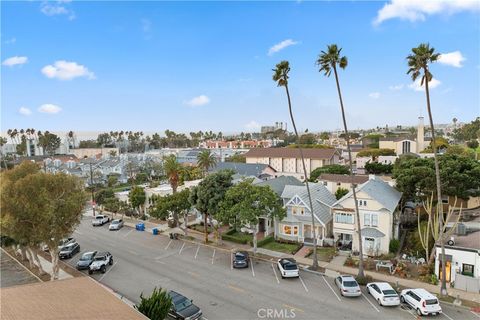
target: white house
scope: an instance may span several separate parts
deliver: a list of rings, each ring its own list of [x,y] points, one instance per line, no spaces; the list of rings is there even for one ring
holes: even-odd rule
[[[359,211],[364,255],[375,256],[385,253],[388,253],[390,240],[397,237],[396,230],[395,217],[397,213],[397,207],[401,198],[401,193],[387,183],[378,178],[371,174],[368,181],[358,186],[356,189]],[[358,251],[358,238],[356,235],[358,229],[355,214],[355,205],[352,191],[340,199],[332,206],[333,224],[333,233],[336,241],[340,240],[343,244],[352,242],[352,251]]]

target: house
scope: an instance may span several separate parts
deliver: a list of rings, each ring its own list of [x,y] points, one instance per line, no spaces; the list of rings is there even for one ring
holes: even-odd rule
[[[248,163],[226,162],[219,162],[214,167],[210,169],[210,172],[216,172],[222,170],[232,170],[236,174],[243,176],[252,176],[258,178],[262,180],[266,180],[270,178],[275,177],[277,171],[269,165],[265,164]]]
[[[397,238],[397,228],[396,217],[400,200],[402,194],[390,185],[374,175],[370,175],[369,180],[358,186],[356,191],[359,210],[363,249],[364,254],[371,256],[375,256],[389,252],[389,244],[391,239]],[[353,251],[358,251],[358,247],[357,226],[355,212],[355,205],[352,191],[334,203],[332,210],[333,222],[333,232],[335,240],[343,244],[347,244],[351,242]]]
[[[351,179],[349,175],[335,174],[321,174],[318,179],[319,183],[321,183],[327,188],[330,193],[335,194],[338,189],[341,188],[351,191]],[[368,175],[353,175],[354,184],[359,185],[368,181]]]
[[[303,172],[301,157],[299,148],[256,148],[254,149],[250,149],[245,155],[247,164],[259,163],[268,165],[277,171],[276,176],[287,175],[293,176],[303,180],[305,179]],[[338,164],[339,160],[339,152],[334,149],[313,149],[302,149],[305,161],[307,176],[315,169],[327,165]]]
[[[423,151],[428,145],[425,140],[424,129],[424,118],[419,116],[419,123],[417,129],[417,136],[410,135],[395,137],[387,137],[379,139],[379,148],[392,149],[396,152],[397,155],[405,154],[410,153],[419,153]]]
[[[310,190],[312,201],[312,208],[310,205],[306,186],[286,185],[281,195],[286,211],[286,217],[280,221],[275,221],[275,237],[306,244],[313,244],[313,239],[312,212],[315,219],[315,231],[318,244],[322,245],[327,241],[333,244],[331,237],[332,233],[332,222],[331,209],[336,200],[334,196],[329,192],[323,184],[309,183]]]

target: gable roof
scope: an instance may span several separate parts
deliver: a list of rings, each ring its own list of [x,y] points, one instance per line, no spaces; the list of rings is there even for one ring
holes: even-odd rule
[[[250,157],[263,157],[286,158],[301,158],[299,148],[255,148],[250,150],[243,155],[247,158]],[[330,159],[336,154],[338,154],[337,150],[333,149],[327,149],[309,148],[307,149],[302,149],[303,154],[305,158],[316,159]]]
[[[319,178],[317,179],[320,181],[329,181],[333,182],[350,183],[351,179],[349,175],[337,174],[321,174]],[[369,180],[367,175],[354,175],[353,179],[355,184],[360,184],[364,183]]]
[[[270,187],[274,192],[280,196],[281,196],[284,190],[287,185],[294,186],[303,186],[302,182],[296,178],[292,176],[281,176],[279,177],[257,183],[257,185],[262,186],[270,186]]]
[[[264,164],[249,164],[245,163],[225,162],[219,162],[216,166],[210,169],[211,172],[214,172],[227,169],[232,170],[236,173],[240,175],[247,176],[252,176],[259,177],[269,166],[274,172],[275,170],[268,165]]]

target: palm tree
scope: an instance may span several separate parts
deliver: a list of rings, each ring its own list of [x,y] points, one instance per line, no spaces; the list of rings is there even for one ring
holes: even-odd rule
[[[272,79],[276,82],[278,87],[285,87],[287,97],[290,116],[296,137],[298,142],[299,137],[293,115],[290,96],[288,86],[288,81],[290,69],[288,61],[282,61],[276,65],[275,69],[273,69],[274,73]],[[318,269],[317,251],[315,221],[313,210],[313,204],[312,200],[309,186],[307,178],[307,172],[302,148],[298,148],[302,160],[303,172],[309,200],[309,204],[311,212],[312,224],[313,246],[313,262],[312,269],[314,270]]]
[[[441,295],[447,295],[446,280],[445,251],[443,237],[443,208],[441,190],[441,186],[439,166],[437,155],[435,132],[430,102],[429,83],[433,78],[433,76],[429,70],[429,64],[437,61],[440,55],[441,54],[436,53],[434,48],[429,46],[429,44],[422,43],[417,47],[412,49],[412,54],[407,56],[408,68],[407,74],[411,74],[412,81],[416,81],[419,76],[421,76],[420,86],[425,85],[426,100],[432,138],[431,144],[434,156],[435,171],[437,195],[437,209],[440,217],[439,220],[439,228],[440,232],[439,239],[442,254],[441,259],[442,270],[441,289]]]
[[[348,61],[346,56],[340,56],[341,48],[339,49],[335,43],[327,47],[327,52],[323,51],[322,50],[316,62],[319,67],[319,72],[323,72],[328,78],[331,74],[332,69],[334,72],[341,110],[344,128],[344,132],[346,137],[347,147],[349,157],[350,175],[351,185],[355,206],[355,215],[357,227],[359,252],[359,268],[358,277],[364,277],[363,252],[363,248],[361,231],[360,217],[356,192],[354,181],[353,165],[350,142],[345,113],[337,70],[337,65],[342,69],[347,68]]]
[[[182,170],[182,168],[181,164],[177,162],[177,159],[175,155],[170,155],[163,158],[163,167],[166,175],[174,193],[176,193],[179,184],[180,178],[180,174]]]
[[[217,160],[214,154],[212,154],[210,150],[203,150],[198,154],[197,158],[197,162],[198,166],[202,168],[204,172],[204,175],[206,175],[209,169],[215,166],[217,162]]]

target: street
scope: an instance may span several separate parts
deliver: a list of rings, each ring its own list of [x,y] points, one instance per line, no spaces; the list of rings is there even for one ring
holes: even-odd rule
[[[118,231],[108,231],[108,224],[101,227],[91,227],[91,217],[85,216],[73,235],[81,246],[81,252],[66,262],[74,266],[84,252],[94,250],[111,252],[114,258],[114,264],[108,268],[106,274],[96,273],[91,276],[137,304],[140,294],[149,295],[155,286],[176,291],[186,296],[202,309],[205,319],[263,319],[267,318],[324,319],[416,319],[415,312],[404,306],[395,308],[381,307],[368,294],[364,287],[362,296],[357,298],[347,298],[340,296],[333,279],[301,270],[299,279],[281,279],[276,266],[267,262],[254,260],[248,269],[233,269],[231,265],[231,253],[209,247],[171,239],[162,235],[157,236],[125,227]],[[479,316],[465,309],[442,304],[444,313],[437,319],[479,319]]]

